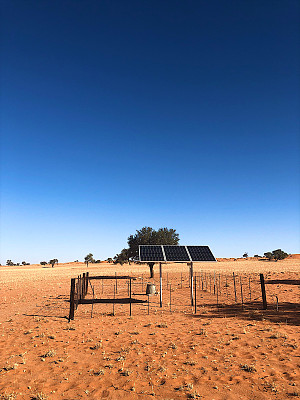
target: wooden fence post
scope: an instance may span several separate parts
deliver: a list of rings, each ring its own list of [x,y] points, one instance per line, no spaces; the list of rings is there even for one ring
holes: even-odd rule
[[[267,303],[266,296],[265,285],[264,278],[263,274],[260,274],[260,280],[262,296],[263,308],[263,309],[267,309]]]
[[[86,295],[88,293],[88,289],[89,277],[89,272],[87,272],[86,275]]]
[[[85,291],[86,281],[85,277],[86,275],[87,274],[83,273],[82,286],[82,297],[84,300],[85,296]]]
[[[69,322],[74,319],[75,301],[75,278],[72,278],[71,280],[70,297],[70,303],[69,318]]]

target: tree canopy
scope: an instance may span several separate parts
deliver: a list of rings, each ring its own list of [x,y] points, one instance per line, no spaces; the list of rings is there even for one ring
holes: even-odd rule
[[[118,264],[118,263],[122,265],[127,262],[129,262],[129,256],[128,254],[129,250],[125,248],[121,250],[121,252],[114,257],[114,264]]]
[[[49,261],[49,265],[50,263],[53,269],[55,263],[58,263],[58,259],[52,259]]]
[[[161,228],[157,230],[157,231],[150,227],[144,227],[141,229],[136,231],[136,235],[130,235],[128,238],[128,245],[129,247],[128,252],[128,256],[134,260],[138,260],[139,256],[139,245],[178,245],[179,241],[179,235],[175,229]]]
[[[276,249],[278,250],[273,250],[272,252],[268,252],[264,253],[264,256],[270,260],[268,261],[274,260],[276,261],[284,259],[288,257],[288,253],[285,252],[280,249]]]
[[[92,263],[96,262],[95,261],[93,257],[93,255],[94,254],[90,253],[84,258],[86,264],[88,265],[89,262]]]

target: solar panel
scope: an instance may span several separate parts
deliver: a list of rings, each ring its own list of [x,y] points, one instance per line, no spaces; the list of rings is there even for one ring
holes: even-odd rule
[[[188,246],[166,245],[139,245],[139,253],[140,261],[145,262],[187,262],[216,261],[216,260],[208,246]]]
[[[166,258],[166,261],[181,262],[190,262],[191,260],[185,246],[169,245],[165,245],[163,246]]]
[[[187,246],[188,251],[191,257],[192,261],[216,261],[216,260],[208,246]]]
[[[139,248],[139,256],[141,261],[148,262],[161,262],[165,261],[164,255],[163,253],[162,246],[160,245],[140,245]]]

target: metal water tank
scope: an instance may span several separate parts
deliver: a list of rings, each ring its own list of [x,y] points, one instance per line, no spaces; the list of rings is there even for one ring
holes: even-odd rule
[[[147,283],[146,292],[147,295],[151,295],[156,293],[156,288],[154,284],[152,283]]]

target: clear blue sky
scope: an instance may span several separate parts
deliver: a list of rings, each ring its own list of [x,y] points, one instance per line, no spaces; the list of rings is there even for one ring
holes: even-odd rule
[[[91,251],[99,260],[112,256],[126,246],[128,236],[144,226],[175,228],[180,236],[180,244],[209,245],[216,257],[240,256],[247,250],[250,255],[280,248],[290,253],[300,252],[299,128],[299,2],[295,0],[207,1],[139,1],[2,0],[2,6],[1,88],[1,264],[7,260],[35,262],[57,258],[62,262],[81,259]]]

